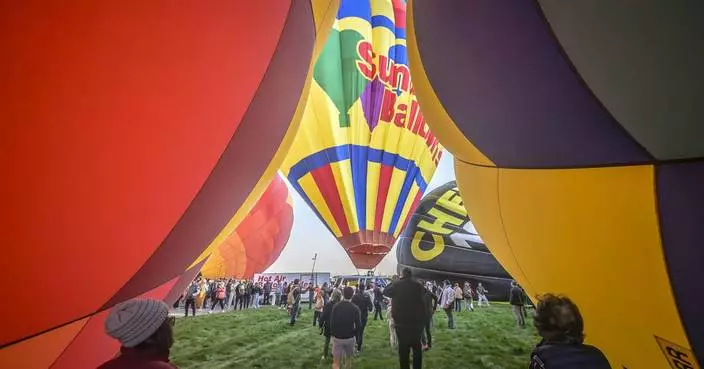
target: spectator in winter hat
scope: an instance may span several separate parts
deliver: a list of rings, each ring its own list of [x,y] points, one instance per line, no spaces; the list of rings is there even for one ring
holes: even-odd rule
[[[172,326],[175,319],[168,317],[168,306],[162,301],[150,299],[133,299],[118,304],[112,309],[105,322],[105,332],[110,336],[121,343],[120,355],[102,365],[97,369],[177,369],[169,361],[169,352],[173,342]]]

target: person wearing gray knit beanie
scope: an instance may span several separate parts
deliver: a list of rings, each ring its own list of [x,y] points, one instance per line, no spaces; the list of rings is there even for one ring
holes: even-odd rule
[[[173,336],[172,327],[174,320],[168,316],[168,306],[160,300],[136,298],[114,305],[105,322],[105,333],[120,342],[121,346],[120,355],[102,365],[98,369],[121,369],[125,368],[140,369],[176,369],[173,365],[169,363],[169,350],[173,343]]]

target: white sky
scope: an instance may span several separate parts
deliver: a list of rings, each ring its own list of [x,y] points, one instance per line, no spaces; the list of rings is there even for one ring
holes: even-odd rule
[[[315,269],[321,272],[330,272],[334,274],[356,274],[357,271],[347,255],[336,239],[326,228],[295,190],[289,186],[289,190],[292,194],[294,206],[294,224],[289,241],[278,259],[266,272],[309,272],[312,267],[312,257],[316,252],[318,256]],[[445,150],[434,175],[430,182],[426,193],[439,186],[455,178],[452,155]],[[376,270],[380,274],[395,274],[397,262],[395,247],[380,263]]]

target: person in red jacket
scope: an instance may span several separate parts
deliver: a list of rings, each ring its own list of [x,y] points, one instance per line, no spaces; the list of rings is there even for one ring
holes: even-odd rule
[[[172,326],[175,319],[168,317],[168,306],[162,301],[150,299],[133,299],[117,304],[110,312],[105,323],[105,332],[113,338],[119,341],[121,345],[120,352],[118,356],[101,365],[98,369],[177,369],[169,360],[170,349],[173,343],[173,335]]]

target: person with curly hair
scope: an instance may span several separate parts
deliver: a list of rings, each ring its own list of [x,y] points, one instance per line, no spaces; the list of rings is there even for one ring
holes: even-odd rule
[[[534,317],[534,325],[542,339],[531,353],[530,369],[611,369],[610,365],[604,354],[598,348],[583,343],[585,338],[584,329],[584,322],[577,305],[566,296],[551,294],[546,294],[539,297]]]

